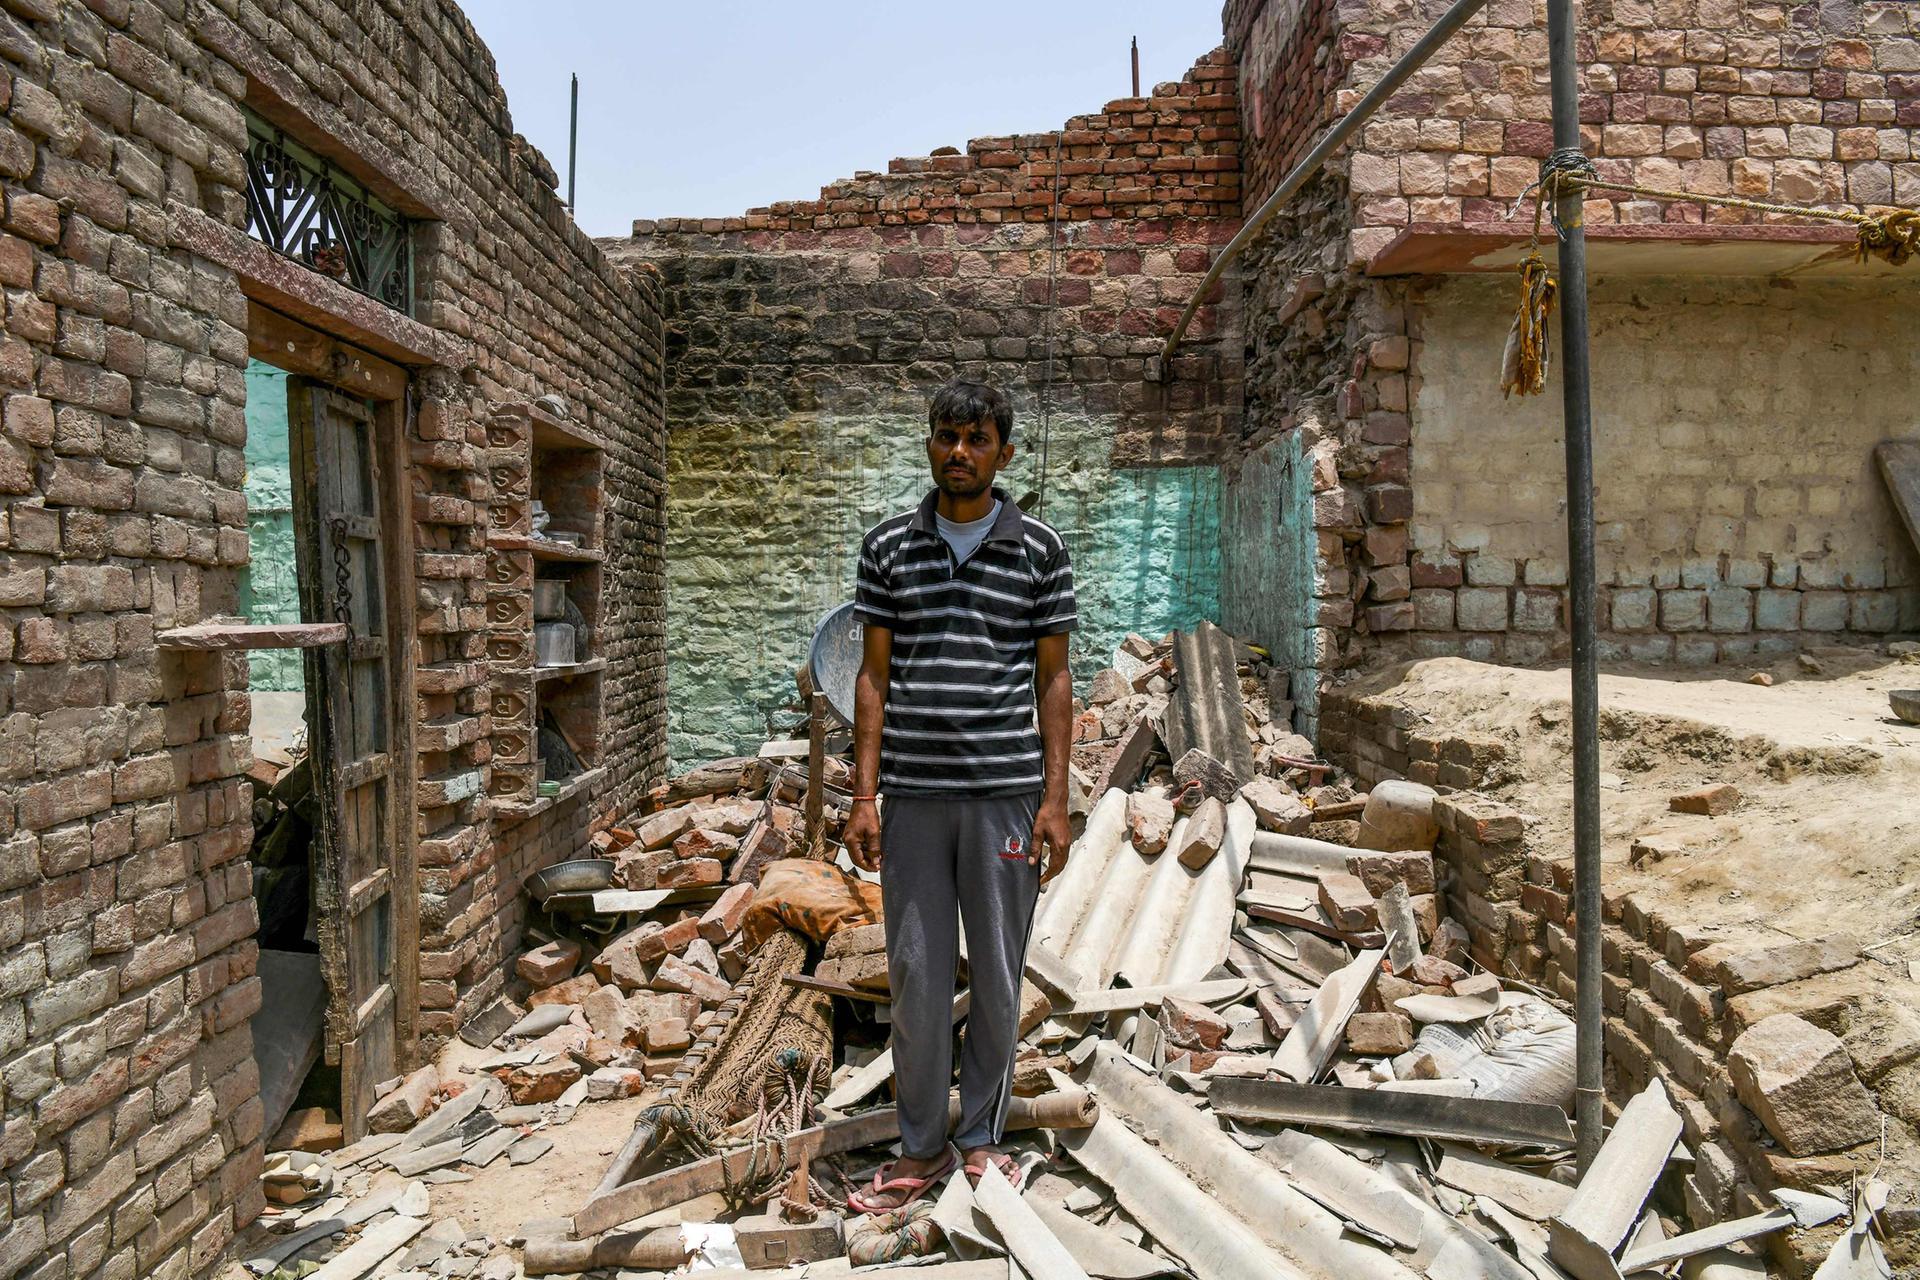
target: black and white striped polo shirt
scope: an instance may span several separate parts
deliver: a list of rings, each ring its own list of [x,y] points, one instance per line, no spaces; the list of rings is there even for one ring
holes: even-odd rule
[[[880,790],[890,794],[957,797],[1011,795],[1042,789],[1042,750],[1035,718],[1035,640],[1073,630],[1078,623],[1071,568],[1063,541],[1052,527],[1023,513],[1003,491],[995,489],[1001,508],[988,536],[968,560],[959,566],[935,524],[938,490],[930,492],[915,511],[892,517],[870,530],[863,539],[857,580],[856,615],[863,624],[887,628],[893,636],[881,751]]]

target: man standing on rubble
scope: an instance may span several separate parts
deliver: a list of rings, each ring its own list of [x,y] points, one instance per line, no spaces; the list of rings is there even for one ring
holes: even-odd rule
[[[859,564],[855,614],[864,625],[863,663],[856,685],[854,800],[843,840],[855,865],[881,874],[890,982],[892,1046],[903,1154],[849,1201],[856,1210],[878,1212],[910,1203],[953,1170],[956,1146],[971,1178],[991,1162],[1017,1185],[1018,1167],[998,1148],[1010,1095],[1025,952],[1039,888],[1065,865],[1070,840],[1066,795],[1072,694],[1067,637],[1078,621],[1068,554],[1057,531],[1025,513],[992,481],[1013,456],[1011,404],[992,386],[955,379],[939,389],[930,401],[925,449],[936,486],[915,509],[885,520],[864,535]],[[959,917],[966,933],[970,999],[960,1070],[960,1119],[949,1146],[947,1123]]]

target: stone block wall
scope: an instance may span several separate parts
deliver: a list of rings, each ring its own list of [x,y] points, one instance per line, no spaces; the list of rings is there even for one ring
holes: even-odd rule
[[[1906,306],[1907,286],[1897,282],[1616,279],[1600,282],[1592,297],[1595,403],[1597,561],[1603,658],[1698,664],[1791,653],[1807,644],[1920,629],[1920,561],[1872,460],[1878,441],[1914,435],[1920,372],[1897,351],[1876,342]],[[1422,293],[1414,345],[1412,651],[1526,663],[1566,657],[1564,590],[1567,581],[1558,387],[1537,398],[1502,401],[1495,362],[1512,316],[1510,280],[1455,277]]]
[[[1084,627],[1074,647],[1076,669],[1089,676],[1130,628],[1157,633],[1216,613],[1218,479],[1212,465],[1239,418],[1239,347],[1234,293],[1224,290],[1201,307],[1171,382],[1148,380],[1149,363],[1238,215],[1239,162],[1232,68],[1219,50],[1146,98],[1118,100],[1049,132],[977,140],[831,185],[814,201],[783,202],[727,219],[637,221],[632,239],[602,242],[614,259],[657,266],[669,295],[667,397],[671,433],[669,554],[674,755],[683,761],[738,751],[789,725],[794,679],[815,622],[851,594],[857,543],[865,529],[915,501],[928,488],[923,449],[926,397],[944,379],[959,374],[998,383],[1016,403],[1016,458],[1002,480],[1015,500],[1043,489],[1037,462],[1046,455],[1043,517],[1060,527],[1076,560]],[[1058,155],[1059,222],[1051,222]]]
[[[597,811],[633,802],[664,763],[660,288],[613,268],[570,223],[536,154],[516,144],[489,55],[453,4],[132,4],[7,0],[0,21],[0,279],[8,293],[0,365],[0,870],[0,1276],[205,1276],[258,1206],[263,1121],[248,1018],[260,1002],[251,886],[247,663],[243,654],[157,652],[155,631],[237,612],[248,541],[244,465],[248,303],[233,246],[244,241],[244,103],[353,170],[417,218],[415,321],[407,321],[289,261],[266,255],[270,285],[316,303],[306,317],[366,344],[400,335],[436,356],[415,358],[401,490],[414,514],[415,573],[394,595],[412,599],[418,735],[419,873],[421,1007],[401,1010],[428,1051],[487,990],[518,925],[519,876],[582,845]],[[612,442],[616,544],[609,566],[614,737],[608,791],[516,831],[495,828],[484,800],[486,694],[479,657],[485,529],[474,517],[489,484],[475,452],[486,406],[552,391]]]
[[[1756,3],[1751,0],[1589,0],[1580,11],[1582,144],[1603,179],[1657,188],[1785,202],[1863,206],[1920,200],[1920,163],[1912,148],[1920,114],[1920,13],[1897,0],[1832,3]],[[1493,0],[1366,127],[1348,163],[1355,200],[1354,257],[1363,261],[1410,224],[1501,223],[1552,147],[1542,0]],[[1350,73],[1338,101],[1343,112],[1446,6],[1437,0],[1339,0],[1335,40]],[[1587,223],[1754,223],[1767,214],[1597,191],[1587,204]]]

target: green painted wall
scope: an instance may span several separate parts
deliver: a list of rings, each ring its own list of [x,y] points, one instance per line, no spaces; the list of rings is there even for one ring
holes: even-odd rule
[[[248,509],[250,563],[241,576],[240,605],[247,619],[254,622],[296,622],[300,619],[292,515],[290,450],[286,372],[255,359],[246,368],[247,471],[244,490]],[[297,650],[253,650],[248,653],[251,689],[271,691],[297,691],[303,688],[302,654]]]
[[[872,524],[915,503],[930,486],[921,440],[925,427],[896,416],[803,413],[774,422],[698,424],[675,428],[669,442],[669,749],[676,769],[705,758],[750,751],[796,717],[794,673],[804,659],[813,627],[828,610],[851,598],[859,541]],[[1218,614],[1220,481],[1215,467],[1113,468],[1107,461],[1116,426],[1110,419],[1058,416],[1053,421],[1044,518],[1061,530],[1074,560],[1082,626],[1073,641],[1073,666],[1082,687],[1129,630],[1154,637]],[[1034,488],[1034,437],[1023,433],[1001,483],[1016,499]]]

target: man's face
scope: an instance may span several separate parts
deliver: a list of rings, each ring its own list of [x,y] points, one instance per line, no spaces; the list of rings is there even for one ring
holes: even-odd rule
[[[943,423],[933,429],[927,439],[927,452],[935,483],[943,492],[957,499],[972,499],[988,491],[999,470],[1009,462],[1013,453],[1013,445],[1001,443],[996,425],[990,418],[973,424]]]

